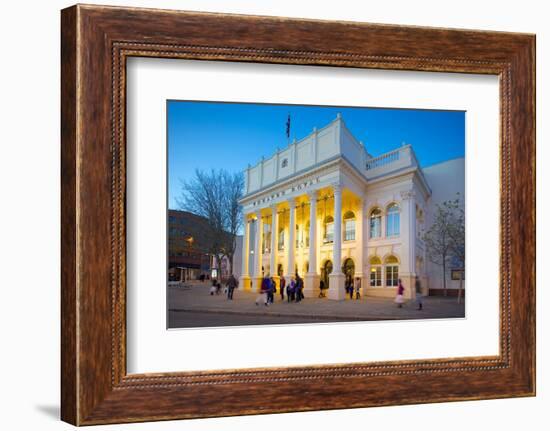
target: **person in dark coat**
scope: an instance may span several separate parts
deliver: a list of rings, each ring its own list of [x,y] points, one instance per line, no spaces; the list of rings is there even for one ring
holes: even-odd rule
[[[281,299],[283,302],[284,298],[286,282],[285,278],[281,276],[280,279],[280,283],[279,287],[280,291]]]
[[[319,298],[322,298],[326,296],[325,291],[324,293],[325,288],[325,284],[323,280],[321,278],[320,283],[320,289]]]
[[[287,301],[289,302],[294,302],[296,283],[294,277],[291,277],[291,280],[287,287]]]
[[[228,300],[233,300],[233,295],[234,289],[238,287],[238,282],[236,278],[235,278],[233,274],[231,274],[226,284],[227,288],[227,296]]]
[[[273,278],[274,277],[269,277],[269,283],[267,293],[267,299],[268,303],[273,303],[274,301],[274,295],[276,291],[276,284]]]
[[[299,302],[304,298],[303,293],[303,280],[297,273],[296,275],[296,290],[295,294],[296,298],[296,302]]]
[[[353,279],[350,274],[348,280],[348,292],[351,300],[352,299],[353,299],[354,290],[354,286]]]

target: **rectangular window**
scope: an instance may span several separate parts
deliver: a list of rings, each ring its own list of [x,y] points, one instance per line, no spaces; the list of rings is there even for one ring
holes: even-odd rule
[[[386,221],[387,219],[386,234],[388,236],[398,236],[400,232],[399,231],[400,218],[399,213],[388,214]]]
[[[344,240],[347,241],[355,240],[355,220],[348,220],[346,221],[345,222],[345,227]]]
[[[379,238],[381,235],[381,218],[379,217],[375,217],[370,219],[370,237],[373,238]]]
[[[279,232],[278,241],[278,249],[279,251],[283,251],[284,249],[284,230],[282,230]]]
[[[398,266],[396,265],[394,266],[386,266],[386,286],[388,287],[397,286],[398,284]]]
[[[381,286],[382,278],[382,268],[380,267],[373,267],[371,268],[370,277],[370,285],[374,287],[378,287]]]
[[[332,243],[334,240],[334,225],[333,223],[329,223],[326,225],[325,232],[325,242],[328,243]]]
[[[267,231],[269,232],[264,232],[263,238],[262,241],[262,247],[263,253],[270,253],[271,249],[271,232]]]

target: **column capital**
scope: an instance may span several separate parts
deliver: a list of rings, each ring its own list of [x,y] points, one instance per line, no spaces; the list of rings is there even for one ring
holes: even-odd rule
[[[290,209],[292,209],[296,208],[296,202],[294,198],[289,198],[287,201],[289,205]]]
[[[332,183],[331,186],[335,195],[337,194],[341,194],[342,190],[342,185],[340,183],[336,182],[337,183]]]
[[[416,194],[414,190],[410,190],[408,191],[403,191],[400,193],[402,200],[406,200],[413,199],[415,198]]]
[[[318,199],[317,198],[318,194],[318,190],[311,190],[307,192],[307,195],[310,201]]]
[[[278,204],[276,203],[274,203],[270,205],[270,207],[274,213],[275,212],[277,211]]]

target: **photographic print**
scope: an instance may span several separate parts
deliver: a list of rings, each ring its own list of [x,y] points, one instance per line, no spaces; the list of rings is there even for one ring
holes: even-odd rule
[[[167,287],[168,329],[186,328],[418,319],[464,318],[466,293],[465,242],[465,111],[187,101],[169,100],[167,104],[168,177],[167,216]]]

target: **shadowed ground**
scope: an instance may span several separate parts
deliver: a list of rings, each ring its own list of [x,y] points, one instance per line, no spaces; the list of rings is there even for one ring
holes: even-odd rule
[[[210,283],[193,282],[182,288],[172,287],[168,288],[169,328],[177,328],[277,324],[355,321],[457,318],[463,318],[465,314],[464,303],[458,304],[457,298],[443,297],[425,297],[423,301],[423,310],[417,311],[415,301],[406,302],[401,309],[394,304],[392,298],[363,297],[359,300],[334,301],[324,298],[307,298],[298,303],[288,303],[285,298],[282,302],[279,294],[275,294],[275,302],[267,307],[263,305],[258,306],[254,303],[259,294],[236,289],[233,301],[228,300],[225,294],[209,295]]]

